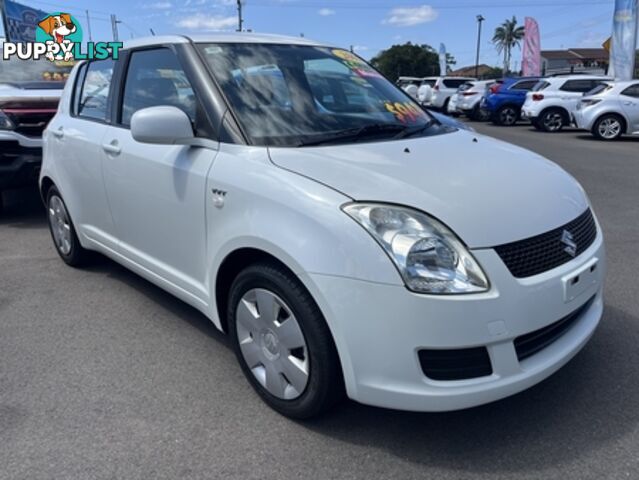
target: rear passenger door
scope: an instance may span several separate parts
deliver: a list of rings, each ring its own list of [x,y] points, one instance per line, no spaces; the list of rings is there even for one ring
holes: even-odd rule
[[[131,135],[130,126],[132,115],[142,108],[165,105],[174,106],[184,111],[191,119],[196,135],[211,138],[213,134],[189,80],[175,52],[167,47],[131,51],[122,76],[114,123],[107,131],[102,143],[106,187],[120,244],[121,253],[136,266],[163,279],[177,295],[187,292],[189,296],[205,301],[208,289],[204,287],[206,276],[206,179],[217,152],[207,148],[173,145],[155,145],[137,142]]]
[[[620,96],[620,101],[625,114],[629,122],[629,133],[634,133],[639,132],[639,82],[623,90]]]
[[[70,108],[67,115],[57,115],[49,126],[50,140],[47,144],[55,164],[58,185],[70,211],[79,234],[108,249],[116,249],[117,243],[114,234],[114,227],[107,200],[103,182],[100,142],[108,127],[110,92],[114,66],[113,60],[92,61],[81,65],[75,78]]]

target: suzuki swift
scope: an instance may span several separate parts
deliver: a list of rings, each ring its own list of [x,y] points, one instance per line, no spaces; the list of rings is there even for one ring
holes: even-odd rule
[[[90,251],[99,251],[203,312],[221,330],[229,334],[245,377],[267,404],[289,417],[303,418],[321,413],[345,396],[365,404],[414,411],[443,411],[467,408],[506,397],[538,383],[564,365],[587,343],[602,317],[602,286],[605,270],[604,246],[600,227],[582,187],[557,165],[529,151],[442,123],[352,52],[303,39],[250,34],[222,34],[190,37],[172,36],[130,41],[119,59],[81,62],[74,69],[64,91],[59,110],[47,128],[40,184],[55,248],[68,265],[80,266]]]

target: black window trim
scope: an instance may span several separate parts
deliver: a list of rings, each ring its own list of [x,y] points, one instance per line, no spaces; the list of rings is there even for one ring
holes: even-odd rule
[[[78,66],[78,71],[73,88],[71,99],[71,103],[69,112],[71,117],[100,124],[107,125],[111,125],[111,117],[112,103],[110,99],[112,98],[115,81],[115,75],[117,68],[118,62],[111,59],[107,59],[103,60],[89,60],[85,61]],[[113,61],[113,71],[108,93],[107,94],[107,101],[105,115],[105,119],[84,116],[78,113],[79,101],[81,98],[85,80],[90,64],[97,62],[106,61],[104,60],[109,60]]]
[[[118,87],[111,101],[111,126],[126,130],[130,130],[130,126],[125,125],[121,122],[123,106],[124,91],[132,55],[137,52],[150,51],[164,49],[168,49],[176,56],[177,60],[185,75],[205,116],[212,134],[211,140],[218,142],[220,135],[220,127],[213,121],[208,107],[202,99],[203,95],[198,83],[194,78],[194,73],[190,65],[182,59],[184,52],[175,44],[171,43],[156,44],[149,45],[123,50],[118,65],[117,77],[114,71],[113,83],[117,83]]]

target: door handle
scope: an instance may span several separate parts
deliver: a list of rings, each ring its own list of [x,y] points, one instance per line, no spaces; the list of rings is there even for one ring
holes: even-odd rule
[[[64,137],[64,134],[63,127],[59,127],[59,129],[57,130],[52,130],[52,134],[57,138],[60,139]]]
[[[102,147],[105,152],[114,155],[118,155],[121,153],[121,149],[118,145],[116,140],[115,142],[115,140],[109,144],[103,144]]]

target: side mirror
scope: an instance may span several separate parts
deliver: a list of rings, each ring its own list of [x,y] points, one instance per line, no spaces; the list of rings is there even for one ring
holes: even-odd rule
[[[131,134],[136,141],[143,143],[167,145],[189,145],[196,143],[192,125],[188,116],[185,112],[174,106],[156,106],[139,110],[134,113],[131,119]]]

